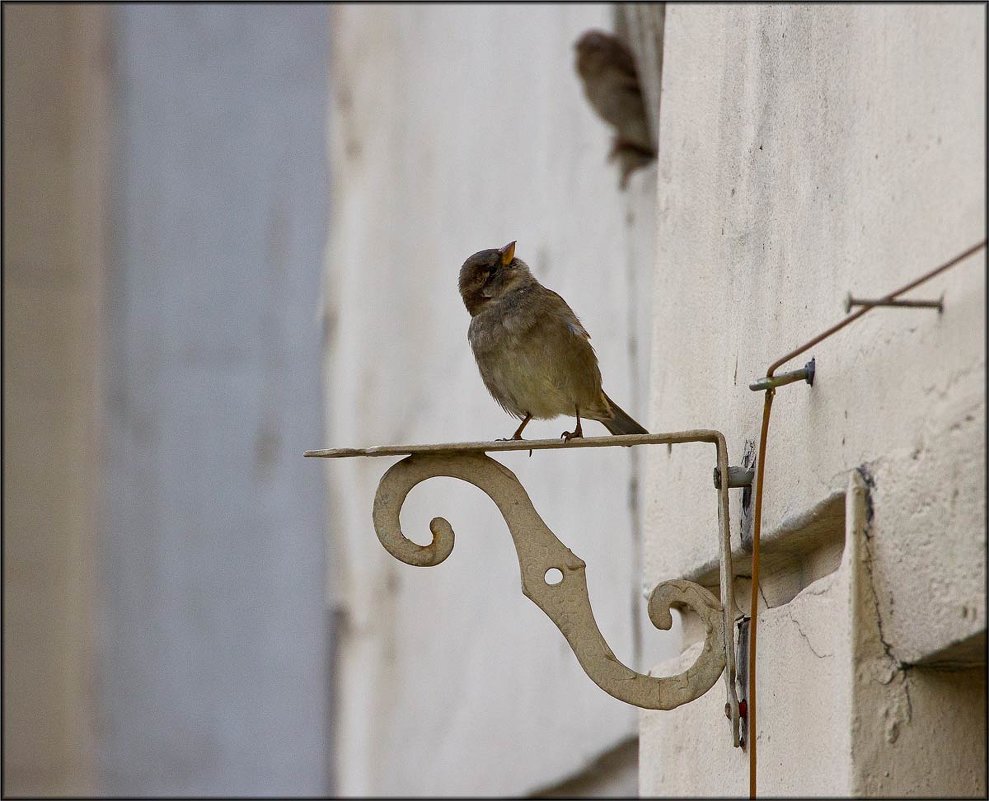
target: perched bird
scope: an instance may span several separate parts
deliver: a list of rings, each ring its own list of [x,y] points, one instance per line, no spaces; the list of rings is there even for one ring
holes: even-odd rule
[[[515,241],[499,249],[482,250],[467,258],[459,273],[459,290],[472,319],[467,333],[483,382],[496,401],[510,414],[523,421],[510,439],[519,440],[530,419],[550,419],[562,415],[576,415],[576,430],[562,433],[563,440],[582,437],[581,418],[598,420],[613,434],[643,434],[648,432],[620,408],[603,392],[601,374],[588,334],[563,297],[539,284],[523,261],[514,257]]]
[[[621,184],[624,189],[630,173],[656,157],[650,134],[645,105],[633,56],[620,39],[602,31],[592,30],[583,34],[575,44],[576,56],[575,66],[583,84],[585,96],[600,117],[612,126],[615,133],[609,158],[618,161],[622,173]]]
[[[649,164],[655,159],[655,153],[642,151],[632,146],[620,144],[617,140],[613,140],[612,147],[608,156],[608,161],[617,162],[620,176],[619,185],[623,190],[627,187],[630,175],[636,170]]]

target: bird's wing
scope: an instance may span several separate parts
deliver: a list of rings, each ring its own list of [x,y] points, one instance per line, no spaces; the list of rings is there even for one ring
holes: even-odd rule
[[[564,299],[557,293],[551,290],[546,289],[548,303],[547,308],[548,313],[557,316],[568,328],[573,334],[586,340],[590,340],[590,335],[583,326],[579,319]]]

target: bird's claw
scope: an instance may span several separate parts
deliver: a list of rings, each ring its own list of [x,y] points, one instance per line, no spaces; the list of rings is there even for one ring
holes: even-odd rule
[[[583,434],[578,431],[571,432],[565,431],[559,436],[565,441],[563,442],[568,442],[573,439],[583,438]]]

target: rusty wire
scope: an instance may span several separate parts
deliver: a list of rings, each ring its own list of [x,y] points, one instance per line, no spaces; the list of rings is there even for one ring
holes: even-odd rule
[[[756,690],[756,655],[759,585],[759,562],[763,491],[767,442],[770,416],[775,389],[770,387],[765,393],[759,448],[757,457],[753,531],[749,645],[749,661],[747,711],[749,758],[749,798],[756,798],[757,791]],[[834,334],[878,305],[885,304],[956,265],[986,246],[988,240],[984,240],[915,280],[879,299],[872,301],[825,331],[773,362],[766,371],[766,379],[772,379],[776,369]]]

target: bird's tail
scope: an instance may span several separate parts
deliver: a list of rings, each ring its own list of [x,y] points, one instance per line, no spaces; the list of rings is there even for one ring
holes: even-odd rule
[[[613,401],[606,394],[605,397],[612,411],[612,417],[600,420],[607,428],[611,434],[615,435],[630,434],[645,434],[649,432],[626,413]]]

